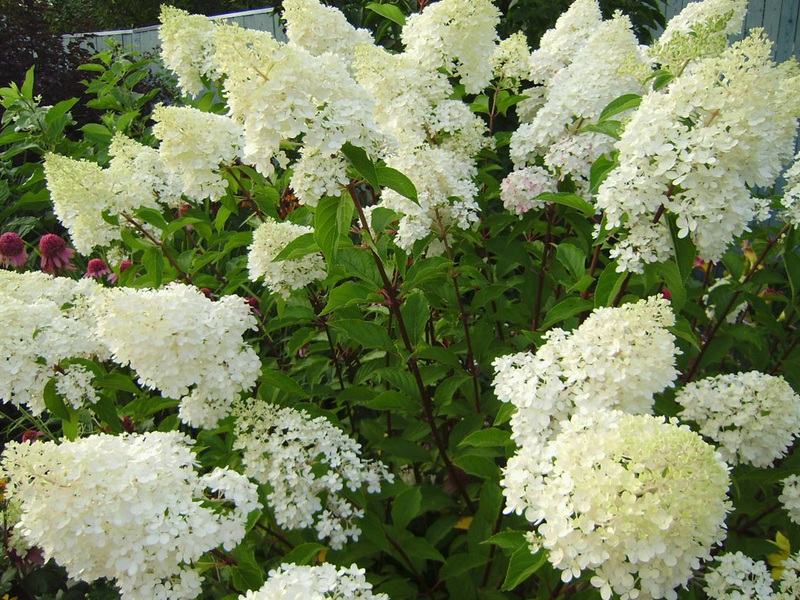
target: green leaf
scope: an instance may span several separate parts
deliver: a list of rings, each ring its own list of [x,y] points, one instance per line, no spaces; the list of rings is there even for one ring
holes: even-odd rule
[[[626,94],[617,98],[607,105],[605,109],[601,113],[598,119],[598,123],[605,121],[611,117],[627,110],[636,108],[641,104],[642,98],[640,95],[634,94]]]
[[[495,428],[489,428],[476,431],[466,436],[459,444],[459,446],[490,447],[502,447],[510,442],[510,432],[508,431]]]
[[[108,146],[112,137],[112,132],[106,127],[100,124],[90,123],[81,127],[81,131],[84,133],[84,137],[93,142]]]
[[[694,268],[694,261],[697,254],[696,248],[690,236],[686,236],[681,239],[678,235],[678,229],[674,215],[667,216],[676,259],[681,278],[684,282],[688,280]]]
[[[378,441],[376,445],[387,457],[404,459],[413,462],[424,462],[430,460],[431,457],[429,452],[415,443],[409,440],[396,437],[390,437]]]
[[[375,190],[380,189],[378,174],[375,166],[368,156],[364,149],[346,142],[342,147],[341,151],[356,170]]]
[[[471,570],[482,566],[486,564],[488,558],[477,554],[459,553],[450,555],[440,571],[439,576],[440,580],[446,580],[459,577]]]
[[[329,294],[326,305],[318,316],[323,316],[340,308],[375,301],[369,296],[376,296],[378,299],[376,287],[362,282],[348,281],[332,289]]]
[[[315,232],[310,232],[301,235],[290,242],[274,257],[273,262],[298,259],[310,254],[320,252],[321,250],[319,245],[315,240],[316,235]]]
[[[401,307],[401,312],[403,319],[411,344],[415,345],[421,341],[424,337],[425,329],[430,318],[430,306],[424,294],[420,293],[412,293],[407,296]]]
[[[606,120],[608,121],[603,121],[596,124],[588,124],[580,128],[579,133],[592,132],[602,133],[619,141],[623,127],[622,122],[614,120]]]
[[[380,166],[376,168],[379,184],[384,187],[387,187],[418,204],[418,196],[416,188],[411,180],[407,176],[393,168]]]
[[[496,463],[487,457],[469,454],[465,454],[452,459],[454,464],[470,475],[474,475],[482,479],[486,479],[497,482],[500,478],[500,470]]]
[[[594,294],[594,307],[609,306],[613,301],[619,292],[624,281],[627,276],[626,272],[619,273],[616,271],[617,261],[613,261],[607,265],[600,275]]]
[[[371,349],[375,348],[385,350],[392,352],[395,350],[394,344],[387,332],[382,326],[370,321],[364,321],[360,319],[339,319],[330,322],[330,327],[336,330],[348,338],[352,339],[366,349]]]
[[[434,560],[440,562],[446,562],[441,553],[431,544],[423,538],[415,537],[403,539],[403,548],[407,555],[413,559]]]
[[[541,568],[547,561],[547,556],[545,550],[541,550],[533,555],[527,545],[520,548],[512,554],[509,564],[505,579],[502,585],[501,589],[505,591],[512,590],[529,578]]]
[[[522,531],[515,531],[509,530],[498,533],[483,541],[482,544],[491,544],[499,546],[505,551],[512,554],[521,548],[528,548],[528,543],[526,537],[526,532]]]
[[[316,242],[327,260],[329,265],[334,263],[338,247],[339,237],[341,233],[339,222],[339,206],[342,201],[342,197],[325,197],[319,201],[316,209],[314,223],[314,230],[313,235]]]
[[[107,424],[113,434],[118,434],[122,432],[119,416],[117,412],[117,407],[115,403],[111,398],[104,396],[99,399],[98,401],[91,405],[91,407],[94,412],[102,422]]]
[[[151,287],[156,288],[160,286],[162,280],[164,264],[163,251],[158,248],[149,248],[143,253],[141,261],[147,272],[152,278],[152,283]]]
[[[419,514],[421,506],[422,496],[421,487],[413,487],[404,490],[396,497],[391,510],[392,520],[398,533],[404,530],[410,521]]]
[[[590,300],[577,297],[566,297],[555,305],[547,312],[545,320],[541,327],[542,330],[546,330],[558,323],[560,323],[573,316],[592,309],[594,305]]]
[[[592,165],[590,169],[590,178],[589,193],[594,194],[598,191],[599,187],[608,175],[618,164],[618,152],[614,151],[610,158],[604,154],[597,158]]]
[[[287,375],[277,370],[264,369],[259,377],[259,381],[267,384],[291,394],[302,397],[309,397],[303,388]]]
[[[537,200],[552,202],[573,208],[583,213],[588,216],[594,215],[596,211],[593,206],[578,195],[566,192],[558,192],[556,193],[543,193],[536,197]]]
[[[792,251],[786,251],[783,256],[783,260],[792,293],[792,299],[795,300],[800,292],[800,257]]]
[[[682,275],[678,266],[674,261],[659,264],[659,269],[671,297],[671,302],[676,312],[680,312],[686,302],[687,294]]]
[[[556,258],[561,262],[570,274],[574,281],[578,281],[586,273],[586,267],[585,265],[586,257],[583,251],[579,248],[571,244],[564,243],[557,246]]]
[[[390,4],[380,4],[373,2],[367,4],[365,8],[366,8],[401,26],[405,26],[406,18],[402,12],[397,6]]]
[[[233,552],[233,558],[236,564],[231,568],[232,581],[235,588],[241,592],[258,589],[264,585],[264,576],[262,568],[260,567],[253,551],[244,545],[239,545]]]
[[[282,562],[300,565],[312,565],[317,563],[316,557],[327,548],[319,543],[310,542],[298,545],[282,558]]]
[[[397,391],[391,390],[387,390],[382,392],[366,403],[366,406],[375,410],[386,410],[394,412],[407,412],[412,414],[416,414],[420,412],[420,407],[418,403],[407,395]]]
[[[506,116],[507,110],[512,106],[530,97],[526,95],[514,95],[506,93],[501,93],[497,100],[496,106],[498,111],[504,116]]]
[[[139,394],[140,390],[132,380],[130,376],[119,372],[112,372],[103,375],[95,381],[100,389],[104,389],[124,391],[134,394]]]
[[[43,398],[45,406],[51,414],[63,421],[69,421],[71,417],[71,414],[60,395],[56,392],[56,382],[55,378],[51,378],[45,385],[43,392]]]

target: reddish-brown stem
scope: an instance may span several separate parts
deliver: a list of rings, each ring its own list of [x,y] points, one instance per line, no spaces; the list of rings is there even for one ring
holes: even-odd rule
[[[468,317],[465,310],[458,282],[458,275],[454,263],[453,255],[447,238],[447,234],[443,225],[438,209],[435,209],[436,219],[447,255],[451,265],[450,269],[450,273],[454,286],[454,290],[459,310],[459,315],[465,335],[465,341],[467,348],[467,353],[465,359],[466,367],[472,379],[474,397],[476,412],[481,413],[480,392],[478,378],[478,371],[474,359],[474,355],[469,326]]]
[[[170,253],[166,251],[162,243],[154,237],[146,230],[142,227],[140,223],[125,213],[120,213],[125,220],[130,224],[141,234],[162,251],[162,252],[172,266],[175,269],[186,284],[192,285],[192,279],[177,263]]]
[[[538,275],[538,283],[532,328],[533,331],[537,331],[540,324],[541,311],[544,287],[546,273],[548,269],[550,248],[555,210],[555,204],[549,202],[547,216],[547,226],[539,274]]]
[[[692,380],[698,369],[701,362],[704,357],[707,350],[727,316],[735,306],[741,292],[737,290],[732,296],[723,311],[719,316],[715,315],[715,320],[710,323],[707,329],[702,346],[698,355],[692,363],[690,368],[686,375],[682,378],[682,383],[685,384]],[[744,278],[741,283],[743,285],[749,282],[769,253],[774,247],[782,236],[788,231],[791,225],[787,223],[778,233],[775,237],[768,242],[766,246],[753,265],[751,269]]]
[[[436,424],[434,412],[434,405],[429,392],[425,385],[416,359],[413,355],[414,349],[407,331],[400,307],[400,302],[397,296],[397,288],[387,274],[382,260],[370,246],[370,250],[384,286],[388,305],[394,317],[404,346],[409,355],[406,363],[413,376],[421,397],[424,416],[433,436],[434,442],[446,467],[471,513],[475,514],[475,509],[456,466],[452,462],[448,454],[446,445]],[[367,220],[355,189],[354,182],[346,187],[353,201],[361,223],[363,234],[371,238],[371,234]]]

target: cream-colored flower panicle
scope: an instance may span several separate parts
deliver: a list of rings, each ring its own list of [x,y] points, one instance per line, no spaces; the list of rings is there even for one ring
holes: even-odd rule
[[[245,332],[256,327],[255,319],[243,298],[231,294],[213,302],[195,287],[177,283],[172,283],[160,289],[106,288],[92,298],[92,311],[96,319],[98,336],[112,352],[114,361],[123,366],[131,365],[143,386],[159,390],[163,396],[180,400],[180,416],[182,421],[195,427],[212,428],[229,413],[232,402],[254,386],[261,369],[260,359],[252,348],[242,339]]]
[[[361,44],[373,45],[372,33],[365,29],[356,29],[347,20],[342,12],[335,8],[326,6],[317,0],[283,0],[283,19],[286,24],[286,33],[291,43],[299,46],[316,56],[329,52],[342,58],[349,66],[353,60],[356,47]]]
[[[300,258],[280,261],[274,261],[275,257],[292,241],[302,235],[312,233],[313,228],[286,222],[279,222],[268,217],[253,233],[253,242],[249,248],[248,265],[250,280],[257,281],[262,278],[269,289],[287,300],[293,290],[300,289],[312,282],[326,278],[325,261],[320,254],[310,254]]]
[[[161,141],[159,152],[165,168],[182,182],[184,194],[190,199],[201,202],[206,199],[219,200],[225,193],[227,183],[221,173],[225,165],[233,163],[241,154],[244,143],[243,132],[237,123],[228,117],[204,112],[191,107],[172,107],[160,105],[153,111],[153,118],[156,122],[152,132]]]
[[[331,548],[340,550],[349,539],[358,539],[361,531],[357,521],[364,516],[364,511],[349,500],[342,492],[345,487],[354,493],[365,489],[369,494],[380,491],[382,480],[392,481],[393,477],[382,463],[361,459],[360,445],[323,417],[313,418],[304,411],[251,401],[237,405],[234,412],[236,423],[234,448],[242,451],[246,474],[261,483],[268,484],[271,490],[267,499],[279,526],[291,529],[314,527],[320,540],[327,540]]]
[[[240,596],[238,600],[298,600],[303,599],[326,600],[389,600],[389,596],[381,593],[376,594],[372,592],[372,585],[366,581],[364,569],[359,569],[355,563],[349,567],[338,567],[326,563],[314,566],[303,566],[292,564],[283,564],[277,569],[270,571],[266,582],[263,587],[256,591],[250,591]]]
[[[793,60],[777,65],[770,59],[772,45],[760,29],[753,32],[718,56],[701,59],[690,67],[664,91],[653,91],[644,96],[640,106],[632,116],[615,148],[619,149],[618,165],[601,184],[597,196],[597,207],[603,210],[609,227],[622,227],[623,237],[610,254],[619,260],[618,271],[641,272],[645,263],[666,261],[671,252],[670,235],[663,212],[674,215],[680,238],[690,236],[702,260],[718,261],[736,237],[746,231],[751,221],[769,216],[768,201],[754,196],[750,191],[754,186],[770,187],[792,157],[800,105],[800,69]]]
[[[529,537],[532,552],[545,547],[550,564],[561,571],[561,580],[567,583],[587,570],[594,572],[590,582],[605,600],[615,595],[624,600],[634,598],[677,599],[676,587],[685,585],[703,560],[711,558],[711,549],[725,538],[724,520],[731,506],[726,497],[729,485],[728,468],[713,448],[687,427],[666,422],[660,417],[602,410],[576,416],[562,424],[560,433],[548,443],[527,446],[508,462],[502,482],[511,512],[523,513],[537,528]]]
[[[677,75],[691,62],[705,57],[719,55],[724,51],[728,43],[728,36],[740,33],[746,14],[748,4],[747,0],[703,0],[691,2],[677,15],[672,17],[658,40],[650,47],[649,52],[664,68]]]
[[[725,460],[731,465],[748,464],[758,467],[768,467],[785,455],[789,447],[800,433],[800,398],[782,377],[753,372],[721,375],[689,383],[674,398],[683,408],[679,416],[684,421],[692,421],[697,424],[699,433],[714,442]]]
[[[666,329],[674,324],[675,317],[667,300],[658,295],[623,307],[597,309],[572,333],[555,328],[546,334],[546,341],[534,354],[527,352],[497,358],[494,363],[496,374],[493,384],[498,398],[515,406],[517,411],[512,418],[513,439],[522,447],[558,433],[559,423],[578,412],[590,412],[602,409],[617,409],[632,413],[650,413],[654,395],[671,386],[678,374],[675,368],[676,356],[679,352],[674,336]]]
[[[71,405],[80,406],[87,400],[91,402],[94,397],[88,374],[81,374],[79,367],[60,368],[61,361],[72,358],[106,357],[109,353],[94,334],[94,323],[88,309],[88,298],[95,293],[98,284],[88,279],[74,280],[66,278],[55,278],[40,272],[15,273],[0,269],[0,320],[3,324],[4,333],[0,340],[0,354],[6,358],[0,361],[0,401],[26,407],[36,416],[45,410],[43,395],[45,385],[55,376],[57,388]]]
[[[161,5],[159,37],[161,44],[161,55],[165,66],[177,75],[179,87],[185,94],[196,95],[203,91],[204,87],[201,77],[206,76],[213,79],[216,75],[213,60],[213,43],[216,27],[208,18],[202,15],[193,15],[172,6]]]
[[[68,229],[74,246],[81,254],[88,255],[95,246],[105,246],[120,238],[119,229],[104,220],[102,216],[103,211],[116,204],[110,179],[105,171],[97,164],[84,160],[77,160],[63,156],[49,153],[45,155],[44,172],[53,205],[54,212],[63,226]]]
[[[20,507],[21,515],[13,530],[25,544],[41,548],[45,557],[64,567],[71,579],[92,582],[100,578],[114,579],[124,600],[156,599],[191,600],[201,593],[201,573],[193,567],[205,552],[221,547],[230,552],[244,537],[248,513],[260,507],[256,486],[241,475],[227,469],[216,469],[204,477],[195,470],[196,459],[191,450],[192,439],[176,431],[116,436],[101,434],[73,441],[8,443],[0,459],[0,475],[7,478],[7,498]],[[204,501],[213,495],[235,503],[231,511],[214,511]]]
[[[443,68],[460,79],[467,92],[473,94],[482,92],[492,78],[492,64],[487,58],[493,55],[497,37],[496,28],[500,19],[500,13],[490,0],[442,0],[426,7],[425,11],[408,17],[401,33],[406,53],[416,58],[423,69],[433,71]]]

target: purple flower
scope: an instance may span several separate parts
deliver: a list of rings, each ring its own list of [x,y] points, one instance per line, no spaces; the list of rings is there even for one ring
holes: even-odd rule
[[[39,248],[41,255],[41,270],[47,273],[55,274],[57,270],[61,269],[74,271],[75,267],[71,264],[71,260],[75,255],[75,250],[66,246],[66,242],[60,237],[54,234],[46,234],[40,239]]]
[[[22,267],[26,264],[28,257],[23,239],[17,233],[11,232],[7,232],[0,235],[0,260],[4,268],[8,268],[9,264],[16,268]]]

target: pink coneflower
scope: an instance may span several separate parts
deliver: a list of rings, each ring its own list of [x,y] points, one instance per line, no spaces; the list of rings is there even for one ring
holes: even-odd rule
[[[87,266],[87,270],[83,277],[85,278],[89,277],[96,278],[100,278],[104,276],[108,279],[108,276],[112,273],[110,269],[102,259],[96,258],[90,260]]]
[[[254,297],[246,297],[245,299],[247,303],[250,307],[253,312],[260,317],[264,316],[260,309],[260,303],[258,298]]]
[[[121,261],[119,268],[119,274],[121,275],[124,271],[133,266],[133,262],[127,259]],[[107,276],[107,280],[112,284],[116,284],[119,278],[116,272],[112,272]]]
[[[5,269],[11,264],[16,268],[24,266],[27,263],[28,255],[26,251],[24,242],[18,234],[13,232],[7,232],[0,235],[0,261]]]
[[[40,239],[39,248],[41,255],[41,270],[47,273],[54,274],[60,269],[75,271],[75,267],[70,262],[75,255],[75,250],[66,246],[66,242],[60,237],[54,234],[46,234]]]

